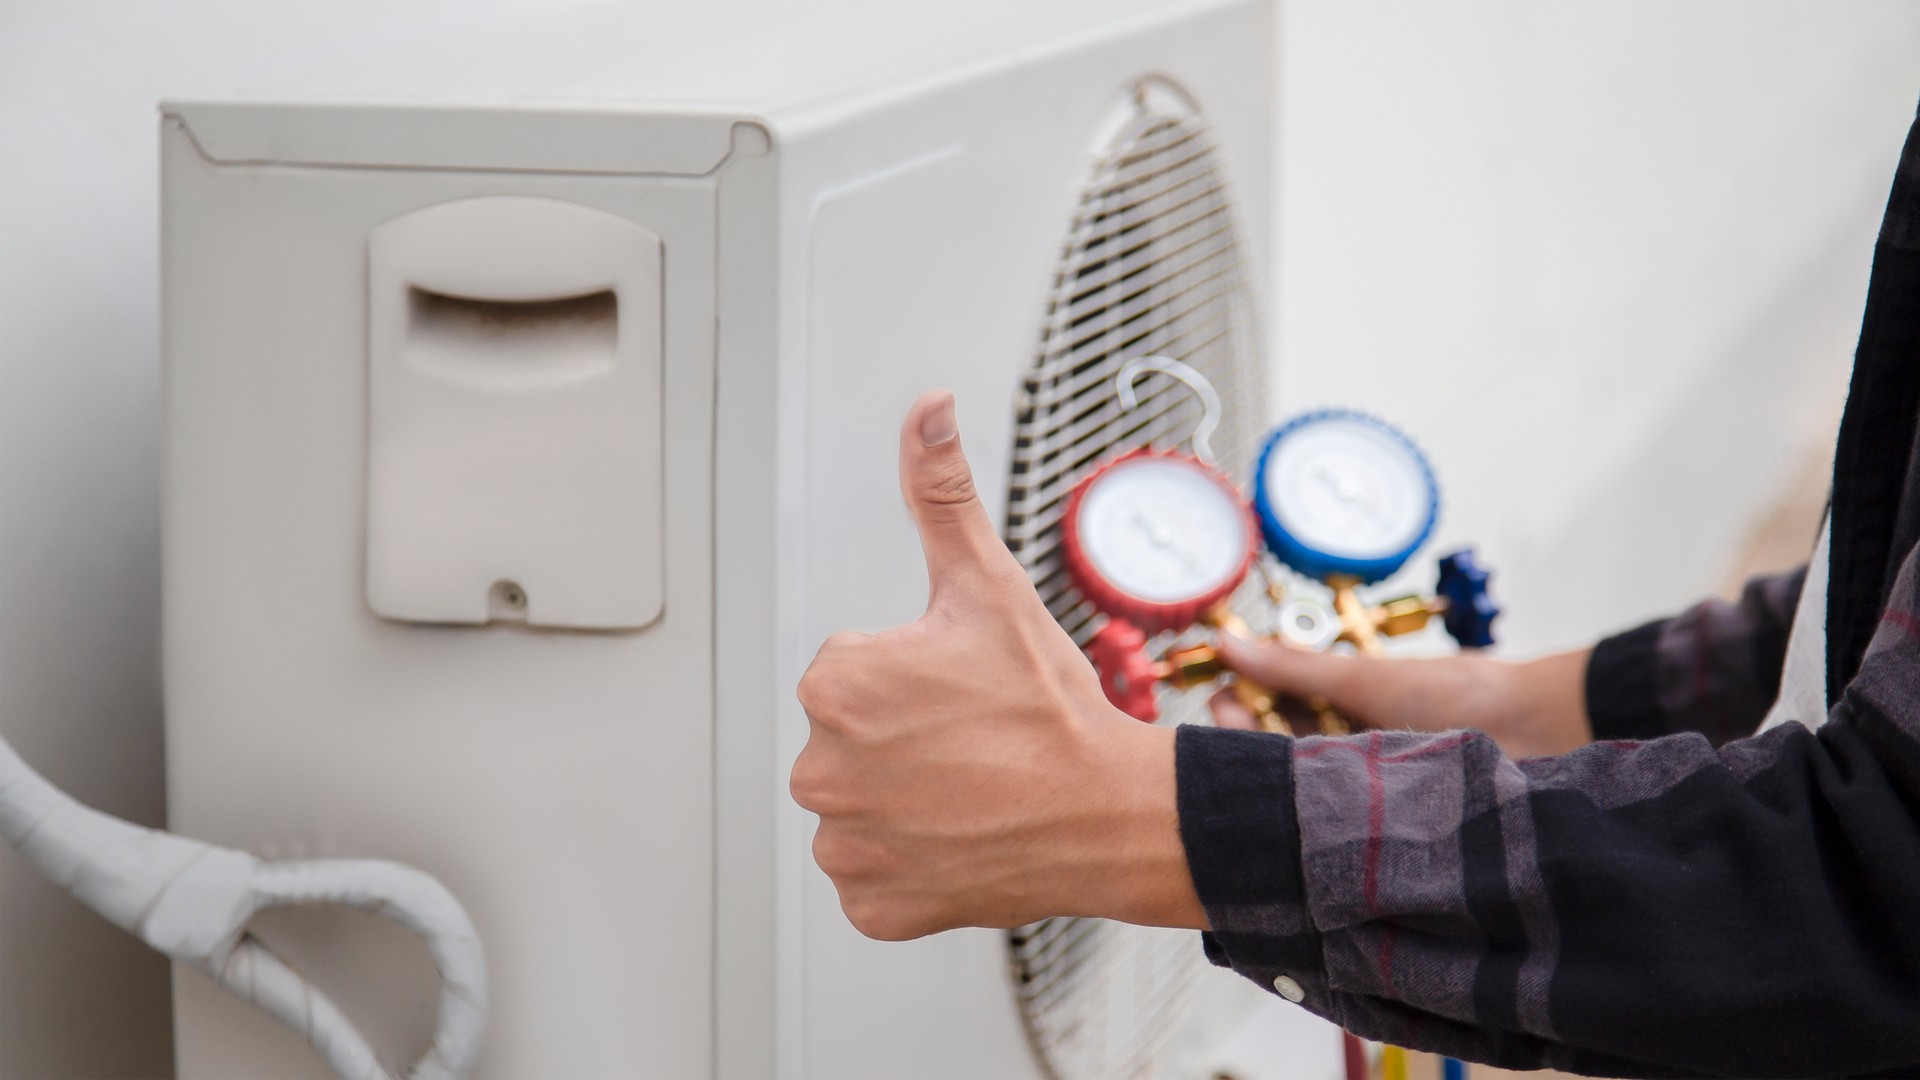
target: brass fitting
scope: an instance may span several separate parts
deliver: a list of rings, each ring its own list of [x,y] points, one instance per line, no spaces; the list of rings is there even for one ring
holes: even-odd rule
[[[1334,590],[1334,608],[1341,621],[1341,633],[1336,640],[1349,643],[1362,655],[1381,655],[1381,637],[1401,635],[1423,629],[1433,617],[1443,615],[1447,609],[1446,599],[1439,597],[1410,596],[1393,599],[1372,607],[1366,606],[1358,597],[1359,580],[1349,577],[1337,575],[1329,578],[1327,583]]]
[[[1177,689],[1187,689],[1215,678],[1226,670],[1220,660],[1217,649],[1212,644],[1202,643],[1169,651],[1161,662],[1155,665],[1154,673],[1156,678]]]
[[[1410,596],[1387,601],[1374,609],[1373,616],[1379,632],[1387,636],[1396,636],[1424,629],[1432,617],[1444,614],[1448,605],[1443,597],[1428,598],[1417,596]]]

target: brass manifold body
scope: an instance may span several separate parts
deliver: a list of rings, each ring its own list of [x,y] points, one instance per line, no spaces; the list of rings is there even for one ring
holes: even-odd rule
[[[1347,642],[1359,655],[1376,656],[1383,654],[1382,640],[1424,629],[1433,618],[1444,615],[1449,604],[1444,597],[1405,596],[1370,606],[1359,598],[1360,579],[1336,574],[1325,581],[1333,593],[1333,607],[1341,629],[1328,646]],[[1354,726],[1323,698],[1287,699],[1247,679],[1236,677],[1231,684],[1240,703],[1251,711],[1264,731],[1295,735],[1300,724],[1313,723],[1321,735],[1349,734]],[[1163,659],[1153,664],[1153,677],[1177,689],[1187,689],[1229,674],[1214,643],[1202,642],[1169,650]],[[1247,623],[1223,602],[1203,613],[1202,624],[1246,640],[1255,640]],[[1283,598],[1278,584],[1268,587],[1269,597],[1277,604]]]

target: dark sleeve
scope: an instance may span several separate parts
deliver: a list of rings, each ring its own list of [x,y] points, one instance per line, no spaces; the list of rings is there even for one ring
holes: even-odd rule
[[[1778,694],[1788,637],[1805,576],[1803,568],[1750,580],[1737,601],[1709,600],[1671,618],[1655,621],[1601,641],[1594,649],[1586,672],[1585,697],[1595,739],[1649,739],[1685,731],[1698,731],[1716,745],[1753,733]]]
[[[1183,727],[1176,746],[1181,828],[1194,881],[1212,927],[1205,943],[1213,959],[1364,1037],[1512,1068],[1552,1067],[1597,1075],[1920,1075],[1920,606],[1911,554],[1861,668],[1818,733],[1792,723],[1716,748],[1695,731],[1644,742],[1601,742],[1558,757],[1511,762],[1483,734],[1382,732],[1297,740],[1257,733]]]

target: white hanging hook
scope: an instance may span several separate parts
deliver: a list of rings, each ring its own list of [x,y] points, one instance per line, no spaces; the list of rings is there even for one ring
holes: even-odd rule
[[[1212,465],[1216,460],[1210,446],[1210,438],[1221,423],[1222,407],[1218,393],[1205,376],[1184,362],[1165,356],[1144,356],[1127,361],[1116,376],[1118,397],[1124,412],[1139,407],[1133,384],[1144,374],[1156,372],[1168,375],[1183,383],[1201,399],[1203,414],[1191,438],[1194,455],[1205,464]]]

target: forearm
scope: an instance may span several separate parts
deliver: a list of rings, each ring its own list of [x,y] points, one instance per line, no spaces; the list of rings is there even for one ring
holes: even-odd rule
[[[1141,724],[1124,732],[1103,731],[1078,768],[1090,779],[1073,787],[1090,795],[1092,812],[1069,818],[1079,822],[1035,861],[1049,868],[1058,910],[1150,925],[1204,929],[1209,924],[1193,883],[1176,802],[1176,730]],[[1439,701],[1454,696],[1496,695],[1498,709],[1516,729],[1534,733],[1523,740],[1536,756],[1565,752],[1588,742],[1582,688],[1588,650],[1577,650],[1519,663],[1465,656],[1466,665],[1420,661],[1355,661],[1350,681],[1342,687],[1360,707],[1382,709],[1410,701]],[[1262,811],[1247,802],[1281,797],[1268,790],[1264,762],[1241,761],[1237,775],[1210,775],[1205,780],[1221,815],[1257,817]],[[1395,684],[1376,664],[1391,664],[1394,671],[1424,667],[1418,688]],[[1193,813],[1198,796],[1189,791],[1186,801]]]
[[[1081,818],[1082,826],[1038,861],[1052,867],[1059,910],[1143,924],[1204,929],[1208,919],[1195,890],[1182,835],[1183,821],[1176,811],[1176,730],[1141,724],[1124,732],[1107,731],[1079,767],[1091,779],[1074,787],[1091,794],[1096,811]],[[1336,690],[1358,710],[1405,708],[1410,702],[1461,708],[1463,699],[1474,699],[1474,706],[1499,713],[1528,757],[1564,753],[1588,742],[1582,685],[1589,651],[1582,649],[1517,663],[1472,656],[1435,661],[1377,661],[1354,657]],[[1263,758],[1205,778],[1211,805],[1222,815],[1254,819],[1263,813],[1255,803],[1284,796],[1271,791]],[[1183,798],[1190,813],[1199,813],[1199,796],[1189,791]]]

